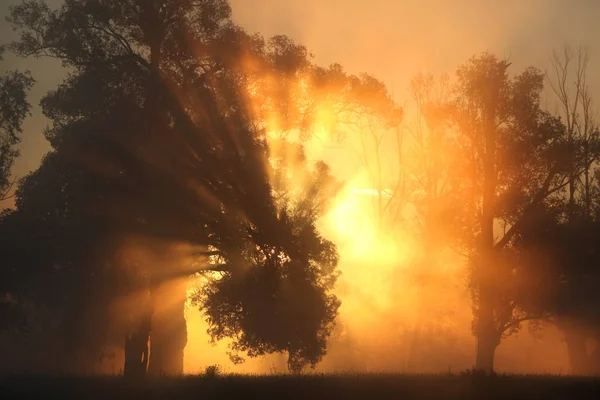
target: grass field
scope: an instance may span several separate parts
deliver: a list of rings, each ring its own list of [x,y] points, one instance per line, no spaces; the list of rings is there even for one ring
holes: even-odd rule
[[[29,376],[5,376],[0,378],[0,399],[25,398],[61,399],[72,398],[89,399],[93,398],[162,399],[196,398],[205,399],[382,399],[406,399],[415,398],[438,399],[468,399],[472,398],[487,399],[600,399],[600,379],[551,376],[503,376],[487,377],[468,375],[421,375],[345,374],[347,375],[260,376],[225,375],[221,376],[189,376],[177,378],[155,378],[137,382],[129,382],[120,377],[51,377]]]

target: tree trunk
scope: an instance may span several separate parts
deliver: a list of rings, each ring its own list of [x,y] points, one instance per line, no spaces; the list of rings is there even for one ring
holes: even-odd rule
[[[495,285],[497,284],[495,276],[496,274],[496,261],[495,252],[493,248],[493,219],[490,213],[484,209],[484,215],[482,227],[484,241],[483,241],[481,253],[476,260],[475,272],[474,276],[478,298],[477,311],[476,317],[477,323],[475,331],[477,339],[477,344],[475,366],[476,370],[483,370],[488,374],[493,373],[494,359],[495,348],[500,344],[500,333],[495,326],[494,310],[497,296]],[[486,214],[489,215],[486,221]]]
[[[489,374],[493,373],[495,350],[500,343],[501,333],[495,328],[494,313],[494,292],[489,279],[484,279],[480,291],[478,315],[476,330],[477,342],[475,366],[476,370],[482,370]]]
[[[597,342],[595,347],[588,359],[588,371],[590,375],[594,375],[595,376],[600,375],[600,342]]]
[[[587,375],[589,372],[589,359],[586,347],[586,336],[576,329],[567,329],[565,332],[565,340],[567,347],[569,360],[571,368],[571,373],[574,375]]]
[[[125,341],[125,361],[123,373],[126,378],[138,379],[142,378],[146,375],[149,358],[149,344],[151,317],[152,317],[151,308],[143,311],[142,317],[137,329],[133,333],[126,336]]]
[[[493,329],[489,329],[484,332],[480,332],[477,337],[477,347],[476,354],[475,369],[484,371],[488,374],[493,374],[495,351],[500,342],[499,334]]]
[[[589,156],[588,143],[586,139],[584,150],[584,160],[586,168],[585,167],[584,176],[585,178],[584,185],[585,194],[584,192],[585,200],[585,205],[586,217],[591,214],[591,185],[589,175],[591,169],[587,167],[589,164]]]
[[[125,363],[123,372],[125,378],[138,379],[142,378],[146,375],[148,360],[148,342],[149,336],[141,332],[137,332],[130,335],[127,335],[125,339]]]
[[[184,350],[187,343],[187,332],[185,316],[185,303],[187,298],[188,281],[178,279],[162,283],[155,287],[153,295],[154,307],[154,312],[152,329],[150,363],[148,371],[151,375],[158,376],[162,375],[175,376],[183,373]]]
[[[500,341],[500,336],[495,328],[494,319],[495,291],[496,253],[494,247],[494,224],[497,177],[496,158],[496,145],[495,106],[484,111],[485,119],[484,131],[485,145],[485,151],[483,159],[483,167],[484,171],[483,184],[482,212],[480,225],[481,229],[479,251],[476,259],[474,281],[478,297],[476,336],[477,342],[475,368],[484,371],[489,374],[493,373],[494,353]]]
[[[138,299],[136,304],[138,308],[137,321],[133,332],[126,335],[124,348],[125,352],[125,357],[123,373],[125,377],[135,379],[143,378],[146,374],[149,358],[149,343],[151,324],[153,313],[152,305],[150,299],[149,293],[146,287],[143,291],[145,295]]]

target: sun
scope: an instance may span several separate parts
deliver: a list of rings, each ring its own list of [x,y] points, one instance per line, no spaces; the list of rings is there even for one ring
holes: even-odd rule
[[[342,274],[340,280],[338,296],[342,299],[342,314],[352,314],[355,319],[360,313],[369,314],[373,309],[384,310],[394,307],[392,282],[398,282],[398,272],[406,266],[411,252],[410,236],[397,231],[393,234],[377,229],[372,211],[374,191],[359,187],[350,182],[335,200],[331,209],[322,219],[323,231],[337,245],[340,256],[339,268]]]

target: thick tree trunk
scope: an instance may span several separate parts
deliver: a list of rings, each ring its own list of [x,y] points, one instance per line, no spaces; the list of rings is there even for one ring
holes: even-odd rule
[[[488,336],[478,338],[477,346],[476,369],[485,371],[488,375],[493,373],[495,352],[496,348],[497,348],[496,339]]]
[[[475,367],[478,370],[482,370],[489,374],[493,374],[495,351],[500,342],[499,334],[493,328],[485,331],[480,332],[477,337],[477,345]]]
[[[123,373],[126,378],[138,379],[142,378],[146,375],[149,358],[149,346],[150,332],[153,314],[152,305],[150,300],[149,293],[144,289],[145,295],[138,299],[138,305],[137,324],[132,332],[126,335],[124,344],[125,358]]]
[[[586,339],[584,335],[575,330],[567,331],[565,333],[565,342],[566,342],[569,360],[571,367],[571,373],[574,375],[587,375],[589,372],[589,368],[588,364],[589,358],[587,354],[586,343]]]
[[[478,370],[484,370],[488,375],[493,373],[495,351],[500,342],[501,335],[496,326],[494,312],[497,295],[495,285],[496,260],[491,233],[492,229],[490,220],[488,228],[488,251],[484,251],[477,261],[475,279],[478,297],[477,312],[476,318],[477,322],[475,333],[477,340],[475,367]]]
[[[587,340],[596,336],[594,331],[588,328],[583,324],[574,319],[562,317],[557,317],[557,326],[564,334],[564,339],[566,344],[571,372],[574,375],[588,375],[600,372],[600,349],[598,345],[590,354],[587,347]]]
[[[126,378],[138,379],[142,378],[146,375],[149,358],[149,347],[150,327],[152,315],[151,309],[148,309],[143,312],[140,323],[137,328],[133,333],[126,336],[125,341],[125,361],[123,373]]]
[[[185,316],[185,304],[187,297],[188,282],[184,280],[175,280],[162,283],[155,287],[153,295],[154,311],[151,340],[152,347],[150,357],[149,374],[157,376],[162,375],[175,376],[183,373],[184,349],[187,343],[187,330]]]
[[[484,111],[486,121],[484,130],[485,148],[483,163],[484,170],[480,244],[475,266],[474,282],[478,297],[476,336],[477,342],[475,368],[484,371],[489,374],[493,373],[495,348],[499,345],[500,337],[494,326],[495,285],[496,259],[494,232],[495,201],[497,180],[496,157],[496,142],[495,109],[491,108]]]
[[[588,369],[588,370],[590,374],[596,376],[600,375],[600,342],[597,342],[594,349],[588,359],[589,360]]]
[[[137,379],[143,378],[146,374],[148,361],[148,350],[149,352],[148,344],[149,334],[141,332],[137,332],[125,337],[125,354],[124,377],[128,378]]]
[[[476,330],[477,342],[475,366],[476,370],[482,370],[489,374],[493,373],[495,350],[500,343],[501,333],[495,328],[494,313],[494,292],[489,279],[483,279],[484,284],[481,285],[479,301],[478,316]]]

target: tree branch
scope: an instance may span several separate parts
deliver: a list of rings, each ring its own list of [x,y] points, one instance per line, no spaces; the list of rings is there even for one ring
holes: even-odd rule
[[[547,320],[551,317],[550,313],[543,315],[530,315],[516,319],[504,325],[501,329],[499,333],[502,334],[508,330],[509,329],[517,327],[520,323],[532,320]]]
[[[552,168],[542,186],[535,196],[531,203],[526,207],[520,219],[514,224],[509,228],[508,232],[504,235],[500,241],[495,244],[495,249],[501,249],[505,247],[515,235],[520,228],[522,224],[523,219],[533,207],[537,206],[548,194],[548,190],[551,182],[557,174],[557,168]]]

